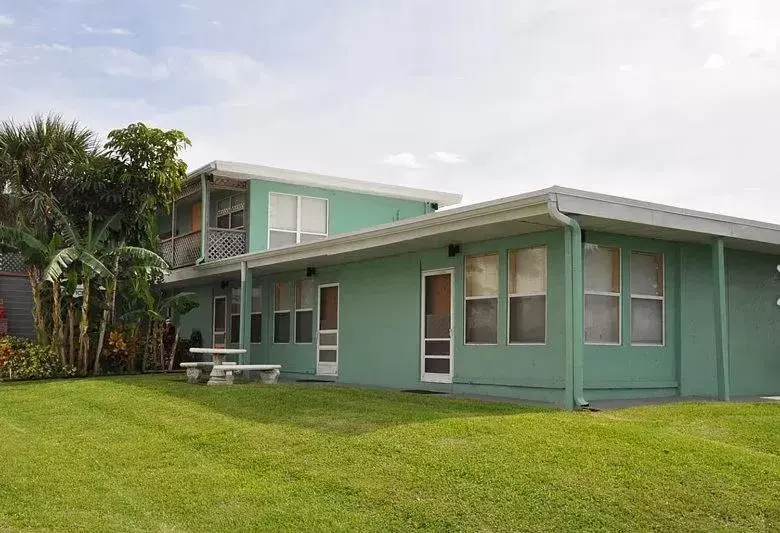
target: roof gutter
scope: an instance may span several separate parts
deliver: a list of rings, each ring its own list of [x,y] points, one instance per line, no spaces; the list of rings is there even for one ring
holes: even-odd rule
[[[584,361],[583,320],[584,309],[583,302],[583,274],[582,251],[582,235],[581,228],[576,219],[568,216],[559,210],[556,195],[550,194],[547,204],[548,210],[551,217],[562,224],[565,229],[565,291],[566,313],[565,319],[566,363],[566,380],[565,405],[567,409],[587,408],[589,404],[584,396],[583,359]]]

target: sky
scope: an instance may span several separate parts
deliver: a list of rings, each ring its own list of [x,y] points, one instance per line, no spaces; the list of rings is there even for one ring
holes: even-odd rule
[[[780,3],[776,0],[542,0],[186,0],[0,0],[0,119],[23,120],[36,113],[57,112],[102,134],[135,121],[185,131],[194,145],[183,155],[192,169],[217,158],[462,193],[465,204],[513,195],[554,184],[780,223]]]

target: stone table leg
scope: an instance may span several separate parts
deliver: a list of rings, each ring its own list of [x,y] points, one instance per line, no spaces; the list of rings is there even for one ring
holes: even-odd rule
[[[213,358],[214,366],[210,374],[210,378],[207,383],[207,385],[226,385],[225,372],[217,369],[217,365],[222,365],[224,361],[224,354],[218,354],[214,353]]]

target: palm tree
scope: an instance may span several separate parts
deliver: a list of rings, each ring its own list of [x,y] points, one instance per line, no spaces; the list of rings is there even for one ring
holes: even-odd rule
[[[66,123],[60,115],[50,114],[45,116],[39,115],[33,117],[29,122],[18,124],[12,120],[0,123],[0,184],[5,183],[13,193],[20,195],[36,191],[53,196],[67,186],[74,174],[98,149],[98,144],[94,133],[75,122]]]

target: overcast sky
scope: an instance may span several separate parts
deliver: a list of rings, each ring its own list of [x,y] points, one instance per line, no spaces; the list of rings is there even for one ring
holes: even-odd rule
[[[779,67],[780,1],[776,0],[534,0],[241,0],[133,0],[0,0],[0,117],[23,118],[53,109],[102,133],[135,121],[184,130],[194,145],[184,156],[192,168],[215,159],[234,160],[464,193],[467,203],[515,194],[555,184],[780,222],[780,74]]]

